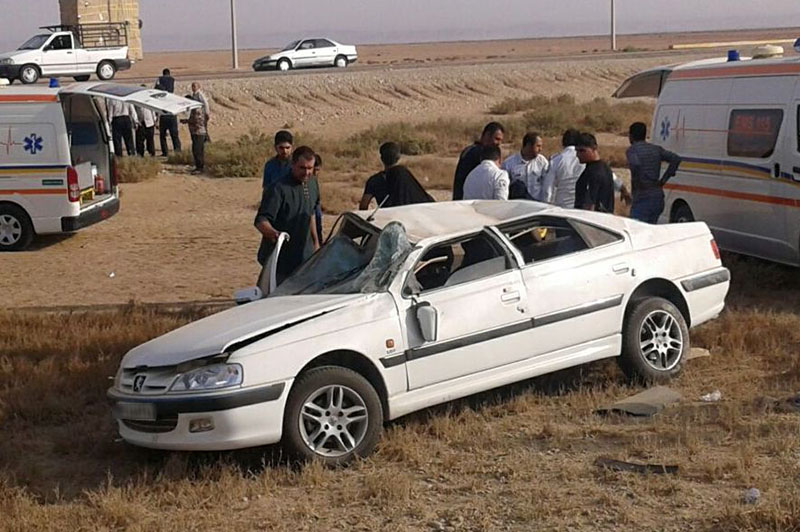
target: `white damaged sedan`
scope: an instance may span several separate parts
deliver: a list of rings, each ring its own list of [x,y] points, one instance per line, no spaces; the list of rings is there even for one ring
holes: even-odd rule
[[[266,298],[255,288],[255,301],[209,316],[128,351],[108,393],[121,436],[130,443],[151,448],[182,450],[224,450],[282,442],[291,454],[337,465],[372,452],[385,422],[426,407],[532,377],[608,357],[617,357],[624,372],[633,379],[661,382],[679,373],[689,349],[689,329],[717,316],[723,308],[730,278],[707,226],[702,222],[656,226],[601,213],[561,209],[534,202],[465,201],[417,205],[342,215],[324,247]]]

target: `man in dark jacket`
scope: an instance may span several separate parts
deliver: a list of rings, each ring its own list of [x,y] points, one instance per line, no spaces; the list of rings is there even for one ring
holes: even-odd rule
[[[320,199],[316,181],[313,177],[315,157],[313,150],[305,145],[295,150],[292,156],[292,167],[289,175],[265,190],[255,220],[255,226],[262,235],[262,240],[258,252],[258,262],[263,266],[275,249],[275,245],[281,232],[289,233],[289,238],[278,257],[277,272],[279,283],[291,274],[320,247],[315,220],[315,207]]]
[[[614,214],[615,205],[613,172],[606,162],[600,158],[597,142],[594,135],[587,133],[581,133],[576,144],[576,150],[579,161],[586,166],[576,183],[575,196],[575,208]]]
[[[365,186],[364,192],[359,206],[360,210],[366,210],[368,207],[373,196],[379,206],[390,207],[420,203],[433,202],[433,198],[427,193],[408,168],[399,164],[401,152],[400,146],[394,142],[386,142],[380,146],[380,157],[384,166],[384,170],[370,177]]]
[[[167,132],[170,135],[174,151],[177,152],[181,151],[181,144],[179,136],[178,118],[174,115],[165,114],[160,116],[159,121],[159,131],[161,152],[164,157],[168,157],[167,136]],[[171,76],[170,70],[165,68],[156,83],[155,88],[161,90],[174,94],[175,79]]]
[[[453,200],[459,200],[463,199],[463,188],[467,175],[476,167],[481,163],[482,146],[493,146],[500,147],[504,139],[505,130],[501,123],[495,122],[490,122],[484,128],[479,141],[466,148],[461,152],[454,177],[453,188]]]

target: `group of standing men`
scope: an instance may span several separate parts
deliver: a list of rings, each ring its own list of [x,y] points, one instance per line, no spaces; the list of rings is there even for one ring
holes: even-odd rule
[[[562,136],[562,150],[549,160],[542,154],[543,140],[540,134],[531,131],[523,137],[521,150],[501,161],[501,147],[506,131],[499,122],[490,122],[484,129],[479,141],[463,150],[458,161],[453,184],[453,199],[530,199],[563,207],[614,213],[615,192],[619,192],[623,201],[632,204],[631,217],[655,224],[664,206],[663,186],[675,173],[680,163],[680,157],[646,141],[646,125],[638,121],[629,127],[630,147],[626,153],[631,171],[633,197],[600,155],[595,135],[568,128]],[[254,223],[262,238],[257,261],[263,266],[275,248],[281,233],[288,233],[290,237],[279,255],[277,267],[278,283],[292,274],[322,244],[322,213],[318,177],[323,160],[309,146],[293,147],[294,140],[290,131],[277,131],[274,140],[275,156],[265,163],[262,184],[262,197]],[[384,169],[367,180],[359,206],[361,210],[367,209],[374,198],[379,207],[390,207],[434,201],[407,167],[400,164],[401,148],[396,142],[385,142],[379,150]],[[668,162],[667,170],[661,175],[661,162]]]
[[[156,155],[155,142],[155,127],[158,122],[161,153],[165,158],[169,154],[167,136],[171,138],[173,150],[179,152],[182,148],[179,131],[179,118],[171,114],[158,114],[147,108],[116,100],[109,100],[107,104],[108,119],[111,124],[115,154],[121,157],[125,155],[131,156],[138,155],[143,157],[146,151],[152,158]],[[204,170],[205,144],[209,140],[207,128],[210,117],[209,104],[198,83],[194,82],[191,86],[191,93],[185,97],[200,102],[202,106],[191,111],[188,119],[180,121],[188,125],[192,141],[192,150],[195,166],[191,173],[200,173]],[[171,93],[175,91],[175,80],[168,69],[164,69],[161,76],[156,81],[155,88]]]
[[[626,153],[632,177],[632,195],[601,157],[595,135],[567,129],[562,136],[562,150],[548,161],[542,154],[542,135],[531,131],[524,136],[520,152],[510,156],[501,163],[501,146],[506,131],[499,122],[490,122],[484,129],[479,141],[462,150],[455,173],[453,187],[453,199],[530,199],[553,204],[561,207],[582,209],[613,213],[615,206],[615,191],[619,192],[624,203],[632,203],[631,216],[645,222],[656,223],[664,206],[663,185],[676,173],[681,157],[656,145],[646,142],[646,125],[638,121],[629,127],[629,140],[631,144]],[[668,162],[667,170],[661,175],[661,162]]]

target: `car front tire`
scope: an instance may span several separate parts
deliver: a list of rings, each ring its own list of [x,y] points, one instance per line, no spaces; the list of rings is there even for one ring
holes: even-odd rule
[[[20,69],[19,76],[20,81],[24,84],[32,84],[38,81],[40,76],[40,72],[38,68],[34,65],[25,65]]]
[[[34,236],[34,229],[30,219],[25,211],[14,205],[5,204],[0,206],[0,251],[20,251],[26,249],[32,241]]]
[[[684,223],[691,222],[695,221],[691,208],[685,202],[681,201],[675,208],[671,218],[671,222],[676,223]]]
[[[84,82],[89,81],[90,77],[90,75],[82,75],[78,76],[74,76],[74,80],[77,82]]]
[[[97,76],[100,80],[107,81],[113,79],[116,73],[116,67],[113,62],[105,60],[99,63],[96,72]]]
[[[283,59],[279,60],[276,66],[277,70],[282,71],[286,71],[291,70],[292,66],[291,62],[287,59]]]
[[[678,375],[682,369],[683,362],[690,348],[689,330],[685,320],[678,308],[668,300],[658,297],[648,297],[631,302],[628,310],[623,328],[623,347],[619,362],[621,369],[631,380],[647,383],[655,382],[663,383]]]
[[[338,366],[322,366],[308,371],[297,378],[287,400],[283,425],[283,445],[289,454],[302,460],[318,460],[329,467],[345,465],[357,458],[367,456],[373,452],[382,431],[383,423],[383,407],[375,389],[360,373]]]

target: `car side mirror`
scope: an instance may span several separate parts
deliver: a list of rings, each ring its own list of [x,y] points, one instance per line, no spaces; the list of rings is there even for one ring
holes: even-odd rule
[[[234,298],[237,305],[241,305],[262,299],[264,295],[262,291],[259,287],[251,287],[235,291]]]
[[[438,312],[435,307],[434,307],[428,303],[421,303],[416,306],[416,317],[422,336],[426,342],[433,342],[437,340],[438,334]]]

